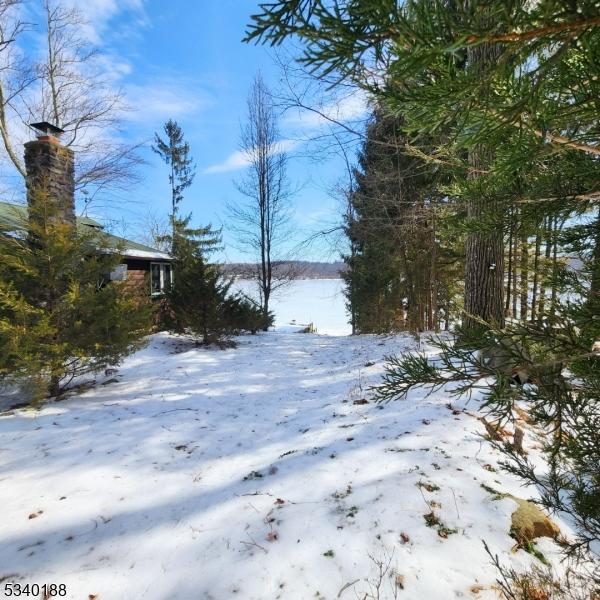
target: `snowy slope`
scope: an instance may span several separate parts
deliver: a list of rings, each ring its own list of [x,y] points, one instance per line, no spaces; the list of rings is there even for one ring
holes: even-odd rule
[[[495,573],[482,547],[482,539],[510,565],[524,567],[537,559],[521,551],[511,554],[510,516],[517,506],[512,499],[494,500],[481,484],[527,498],[517,479],[496,470],[496,456],[478,435],[484,429],[474,415],[475,405],[448,408],[449,398],[443,393],[380,406],[359,401],[369,398],[368,386],[379,380],[384,355],[414,346],[411,337],[341,337],[273,332],[240,338],[237,350],[198,350],[186,341],[164,334],[154,335],[149,346],[126,361],[113,382],[34,412],[22,410],[0,417],[0,580],[27,583],[66,583],[68,598],[169,600],[188,599],[363,599],[378,581],[378,561],[388,567],[379,598],[413,599],[492,598]],[[428,527],[423,517],[433,509],[448,530]],[[543,539],[538,548],[555,562],[556,545]]]

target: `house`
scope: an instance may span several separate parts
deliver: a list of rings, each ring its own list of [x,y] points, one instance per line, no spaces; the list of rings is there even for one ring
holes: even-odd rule
[[[169,286],[172,279],[172,258],[169,254],[137,242],[113,235],[105,231],[103,225],[86,216],[76,217],[77,229],[83,233],[97,233],[108,247],[119,249],[123,262],[110,275],[110,280],[124,280],[133,286],[148,285],[148,291],[153,296],[161,296]],[[3,229],[7,229],[17,232],[26,230],[28,221],[28,205],[22,205],[0,202],[0,225]]]
[[[29,207],[34,206],[38,199],[38,190],[43,189],[57,210],[58,218],[77,227],[83,233],[96,233],[103,247],[114,248],[122,256],[123,262],[107,278],[111,280],[125,280],[132,286],[148,285],[148,293],[153,296],[161,296],[170,285],[172,280],[172,258],[167,254],[154,248],[123,238],[118,237],[106,232],[101,224],[90,217],[75,217],[75,203],[74,152],[60,142],[60,137],[64,130],[48,122],[31,123],[31,128],[36,131],[36,139],[24,143],[24,159],[26,171],[27,204],[21,205],[0,202],[0,225],[11,231],[26,231],[29,219]]]

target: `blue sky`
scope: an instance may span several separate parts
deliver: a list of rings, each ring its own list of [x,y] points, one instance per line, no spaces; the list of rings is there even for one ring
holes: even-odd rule
[[[250,15],[257,10],[257,2],[245,0],[71,0],[90,20],[88,35],[105,55],[104,63],[115,84],[123,90],[127,102],[134,110],[127,114],[119,135],[130,140],[149,141],[167,119],[174,118],[183,128],[198,167],[195,182],[186,192],[181,212],[193,212],[193,223],[223,225],[226,250],[221,259],[236,261],[245,258],[234,246],[232,235],[228,228],[225,204],[240,197],[232,180],[243,177],[243,164],[239,155],[240,124],[245,118],[247,92],[255,74],[259,69],[272,88],[280,86],[281,73],[269,48],[241,43]],[[331,190],[346,176],[345,162],[333,152],[324,151],[321,144],[303,141],[323,131],[322,121],[312,113],[293,111],[281,116],[282,137],[292,149],[289,172],[292,185],[302,187],[293,200],[295,238],[290,245],[339,220],[340,203]],[[164,217],[169,213],[170,200],[166,167],[147,145],[142,152],[148,164],[142,168],[143,183],[95,215],[126,222],[128,235],[139,235],[148,216]],[[334,107],[327,105],[324,109],[352,119],[364,116],[364,104],[358,95],[352,94]],[[329,242],[319,239],[309,249],[303,249],[302,258],[332,260],[339,258]],[[327,101],[312,95],[307,100],[313,104]]]

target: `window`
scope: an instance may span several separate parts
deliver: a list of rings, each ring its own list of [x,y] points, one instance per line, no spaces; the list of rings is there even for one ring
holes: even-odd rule
[[[151,295],[157,295],[162,294],[170,288],[172,280],[172,276],[171,265],[166,263],[151,263],[150,268]]]
[[[123,281],[127,279],[127,264],[118,264],[109,275],[109,281]]]

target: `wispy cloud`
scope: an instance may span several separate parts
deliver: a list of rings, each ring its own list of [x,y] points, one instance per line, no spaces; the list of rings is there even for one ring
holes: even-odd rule
[[[138,28],[147,25],[148,21],[145,13],[144,4],[144,0],[90,0],[83,2],[80,0],[61,0],[65,6],[75,8],[80,12],[87,22],[86,24],[80,27],[80,32],[88,38],[90,42],[100,45],[105,42],[104,38],[113,19],[121,14],[125,12],[129,13],[129,20]]]
[[[206,175],[229,172],[240,170],[246,168],[250,163],[255,150],[245,150],[247,151],[239,150],[232,153],[225,159],[221,162],[206,168],[201,172]],[[270,150],[271,155],[290,151],[297,147],[301,142],[297,140],[288,139],[284,139],[273,144]]]
[[[213,105],[213,100],[210,94],[191,82],[177,81],[169,77],[162,79],[154,80],[150,83],[126,85],[124,89],[126,102],[133,110],[125,117],[132,121],[161,121],[169,118],[188,117]]]
[[[357,90],[356,92],[333,101],[314,106],[313,110],[301,108],[288,112],[283,121],[284,125],[306,129],[315,129],[329,122],[334,121],[340,123],[346,123],[364,118],[369,113],[369,104],[368,97],[364,92]]]

